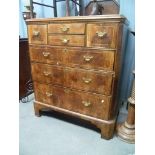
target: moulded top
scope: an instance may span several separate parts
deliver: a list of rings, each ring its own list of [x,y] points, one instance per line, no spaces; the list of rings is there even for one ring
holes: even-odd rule
[[[96,20],[94,21],[99,20],[110,20],[122,22],[125,20],[125,17],[121,15],[117,14],[111,14],[109,15],[98,15],[82,16],[70,16],[62,17],[46,18],[34,18],[26,20],[27,23],[36,22],[55,22],[60,21],[58,22],[65,21],[74,21],[72,20],[81,21],[92,21]]]

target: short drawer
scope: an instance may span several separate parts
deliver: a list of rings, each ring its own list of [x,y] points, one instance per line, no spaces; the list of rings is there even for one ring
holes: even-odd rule
[[[85,24],[83,23],[73,23],[69,24],[65,23],[66,24],[62,23],[64,24],[48,24],[48,33],[55,33],[70,34],[84,34],[85,32]]]
[[[77,67],[89,69],[106,70],[113,70],[114,63],[114,59],[115,51],[113,50],[108,50],[90,49],[81,49],[76,48],[76,49],[71,48],[67,48],[65,49],[68,57],[66,64],[68,66],[73,67]]]
[[[91,116],[97,118],[106,120],[110,119],[111,104],[111,97],[97,94],[79,91],[77,91],[66,88],[56,86],[34,83],[35,93],[35,100],[51,105],[65,109],[83,114]]]
[[[80,47],[84,46],[85,36],[83,35],[49,35],[48,38],[48,44],[51,45],[67,46],[76,46]]]
[[[32,62],[38,62],[50,64],[63,64],[63,60],[64,58],[62,54],[64,52],[59,51],[61,50],[56,50],[56,48],[50,47],[51,48],[47,47],[36,47],[36,46],[34,47],[30,46],[29,48],[30,58]]]
[[[32,44],[47,44],[47,25],[28,25],[28,33],[29,43]]]
[[[113,72],[100,72],[89,70],[80,69],[68,68],[67,67],[65,68],[58,66],[38,64],[35,63],[31,65],[32,71],[32,77],[34,81],[37,81],[43,83],[54,84],[62,86],[81,90],[86,91],[95,92],[93,93],[98,93],[106,95],[110,95],[112,90]]]
[[[87,27],[87,47],[99,47],[112,48],[116,48],[117,40],[116,38],[117,34],[116,35],[117,29],[117,24],[113,23],[109,24],[88,24]]]
[[[65,70],[65,86],[68,87],[91,92],[98,93],[106,95],[111,95],[112,88],[113,74],[114,73],[101,72],[81,69],[80,69],[69,68]]]
[[[32,76],[33,80],[38,82],[45,83],[49,84],[52,83],[59,85],[64,85],[64,71],[62,67],[58,67],[51,65],[42,64],[38,63],[31,63],[31,68]]]

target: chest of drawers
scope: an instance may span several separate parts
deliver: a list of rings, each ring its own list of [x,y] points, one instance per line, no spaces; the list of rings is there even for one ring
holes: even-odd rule
[[[35,99],[34,104],[35,114],[40,117],[40,110],[47,108],[87,120],[94,124],[101,129],[101,134],[103,138],[108,139],[112,138],[114,130],[118,106],[117,98],[118,100],[119,76],[120,78],[121,58],[122,54],[121,50],[122,32],[124,17],[117,15],[104,15],[102,16],[93,16],[71,17],[44,19],[33,19],[27,20],[29,47],[29,51],[31,63],[32,76],[34,84]]]

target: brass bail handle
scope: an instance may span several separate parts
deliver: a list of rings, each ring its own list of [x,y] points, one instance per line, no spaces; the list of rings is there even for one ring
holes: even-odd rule
[[[84,83],[89,84],[92,80],[93,79],[83,77],[82,80],[83,78]]]
[[[103,37],[107,35],[107,32],[103,31],[104,32],[100,31],[97,31],[96,33],[98,37],[102,38]]]
[[[50,97],[54,94],[47,92],[46,92],[46,96],[49,97]]]
[[[83,56],[84,60],[87,62],[88,62],[93,59],[93,56]]]
[[[47,57],[51,54],[48,52],[42,52],[42,53],[44,57]]]
[[[40,32],[38,31],[33,31],[33,35],[35,36],[39,36],[40,34]]]
[[[42,73],[46,76],[48,76],[52,73],[45,71]]]
[[[91,102],[83,101],[82,100],[82,104],[86,107],[89,107],[91,104]]]
[[[67,32],[69,29],[69,27],[65,26],[63,27],[61,27],[61,29],[63,32]]]

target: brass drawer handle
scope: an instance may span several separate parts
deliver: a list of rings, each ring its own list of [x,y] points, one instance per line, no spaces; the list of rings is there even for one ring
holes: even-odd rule
[[[51,54],[48,52],[42,52],[42,53],[44,57],[47,57]]]
[[[93,79],[83,77],[82,80],[83,78],[84,83],[89,84],[92,80]]]
[[[66,93],[70,93],[70,90],[68,89],[64,89],[65,94]]]
[[[93,56],[83,56],[84,60],[87,62],[89,62],[92,58],[93,60]]]
[[[63,26],[65,27],[61,27],[61,29],[63,32],[67,32],[69,29],[69,27]]]
[[[102,38],[103,37],[108,33],[104,31],[105,32],[97,31],[96,33],[98,37]]]
[[[36,37],[40,35],[40,32],[38,31],[33,31],[33,36],[37,36]]]
[[[50,97],[54,94],[47,92],[46,92],[46,96],[49,97]]]
[[[69,41],[69,39],[65,38],[63,40],[62,38],[62,43],[67,44]]]
[[[86,101],[82,101],[82,104],[86,107],[88,107],[92,104],[91,103]]]
[[[52,74],[49,72],[45,71],[42,73],[46,76],[48,76]]]

